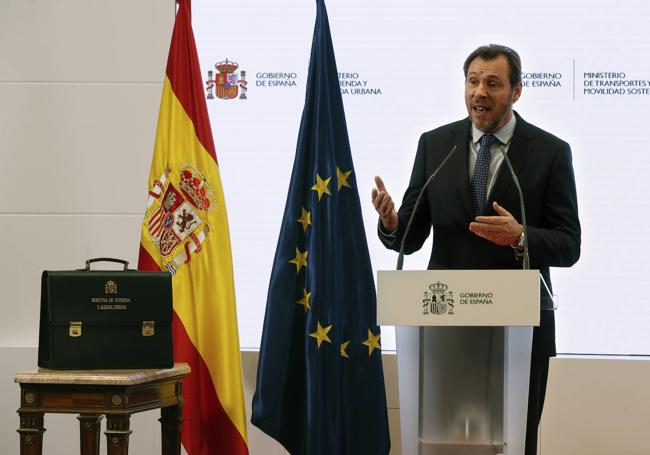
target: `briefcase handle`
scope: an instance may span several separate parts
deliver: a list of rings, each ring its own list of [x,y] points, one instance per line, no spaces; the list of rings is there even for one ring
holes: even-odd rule
[[[128,265],[129,265],[128,261],[114,258],[109,258],[104,257],[100,258],[95,258],[86,260],[86,266],[84,270],[86,271],[90,271],[90,267],[91,263],[100,262],[110,262],[119,263],[124,265],[124,271],[128,271]]]

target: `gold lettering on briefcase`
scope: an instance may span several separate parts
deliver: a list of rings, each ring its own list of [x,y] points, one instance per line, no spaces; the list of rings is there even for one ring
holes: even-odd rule
[[[106,282],[105,287],[105,293],[108,294],[115,294],[118,292],[117,283],[111,280],[110,280]]]
[[[153,336],[155,331],[154,327],[156,322],[152,321],[143,321],[142,324],[142,336],[146,337]]]
[[[128,308],[127,304],[131,303],[131,299],[127,297],[91,297],[91,303],[95,304],[97,310],[127,310]]]

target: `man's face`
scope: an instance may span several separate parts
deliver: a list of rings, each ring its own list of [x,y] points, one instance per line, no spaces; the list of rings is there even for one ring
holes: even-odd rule
[[[469,116],[475,127],[486,133],[492,133],[506,124],[511,117],[513,104],[517,101],[521,93],[522,87],[520,82],[513,89],[509,80],[509,65],[507,59],[504,55],[500,55],[492,60],[484,60],[480,57],[475,58],[469,65],[465,85],[465,100]]]

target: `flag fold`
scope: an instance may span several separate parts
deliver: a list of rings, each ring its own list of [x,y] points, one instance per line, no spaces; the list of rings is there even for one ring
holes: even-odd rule
[[[172,36],[160,107],[155,144],[149,179],[149,195],[142,230],[138,268],[142,270],[167,270],[174,275],[172,281],[174,310],[173,325],[174,360],[190,364],[192,372],[183,382],[183,407],[182,444],[189,455],[247,454],[246,426],[230,241],[225,203],[207,110],[203,94],[200,68],[191,23],[191,5],[189,0],[181,0],[179,5]]]
[[[376,300],[374,282],[365,234],[327,14],[323,0],[317,0],[317,13],[312,45],[306,94],[293,169],[270,281],[253,406],[252,423],[280,442],[293,455],[387,455],[390,448],[379,329],[376,323]]]

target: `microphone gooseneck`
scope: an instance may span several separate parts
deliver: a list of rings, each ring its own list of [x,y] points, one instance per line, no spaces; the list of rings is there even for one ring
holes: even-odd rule
[[[523,252],[522,269],[526,270],[530,270],[530,265],[528,245],[528,237],[526,215],[523,194],[520,184],[505,150],[501,149],[504,159],[510,172],[518,193],[520,204],[520,209],[522,221],[523,233],[524,237],[523,244],[524,251]]]
[[[427,180],[420,191],[412,212],[410,216],[400,245],[400,249],[397,263],[396,270],[402,270],[403,268],[404,255],[405,241],[409,232],[415,215],[423,195],[429,185],[435,178],[438,173],[444,166],[449,159],[453,154],[457,148],[455,144],[453,147],[440,164]]]
[[[524,248],[522,264],[522,269],[526,270],[530,270],[530,265],[528,241],[528,232],[525,211],[524,200],[522,191],[516,175],[510,161],[507,156],[507,153],[503,150],[501,150],[505,161],[511,174],[514,183],[517,189],[519,195],[524,237],[523,248]],[[558,307],[552,293],[541,272],[539,275],[542,283],[548,294],[552,304],[551,311]],[[549,308],[541,308],[544,310],[549,310]]]

